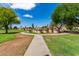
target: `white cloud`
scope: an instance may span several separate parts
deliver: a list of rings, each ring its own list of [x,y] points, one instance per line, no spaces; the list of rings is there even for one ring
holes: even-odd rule
[[[33,18],[33,16],[29,14],[25,14],[24,17]]]
[[[11,9],[12,8],[16,9],[17,8],[21,9],[30,10],[35,7],[36,7],[36,4],[34,3],[14,3],[11,5]]]

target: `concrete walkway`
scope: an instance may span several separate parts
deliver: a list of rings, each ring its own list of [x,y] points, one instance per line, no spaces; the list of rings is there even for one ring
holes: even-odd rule
[[[25,56],[50,56],[51,55],[47,46],[45,42],[44,41],[43,37],[40,35],[35,35],[34,38],[31,43],[24,55]]]

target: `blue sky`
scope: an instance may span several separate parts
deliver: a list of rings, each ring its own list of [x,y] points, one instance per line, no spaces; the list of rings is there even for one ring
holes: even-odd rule
[[[27,4],[23,3],[25,4],[21,3],[15,3],[11,4],[7,3],[0,3],[0,5],[6,7],[11,8],[15,11],[17,16],[18,16],[18,18],[21,22],[21,24],[17,26],[20,26],[18,27],[23,26],[23,27],[26,26],[31,26],[31,24],[34,24],[36,26],[44,26],[48,24],[50,24],[51,20],[51,18],[50,18],[53,11],[54,11],[58,4],[56,3],[35,3],[37,4],[33,3]],[[15,26],[15,25],[14,24],[14,26]]]

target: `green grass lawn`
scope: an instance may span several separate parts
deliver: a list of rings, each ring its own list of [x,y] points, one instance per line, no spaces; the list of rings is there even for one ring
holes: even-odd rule
[[[24,31],[22,30],[18,30],[14,29],[12,30],[8,30],[8,34],[5,34],[5,30],[0,30],[0,43],[7,41],[12,40],[16,37],[15,36],[14,34]]]
[[[15,33],[24,32],[24,30],[12,29],[7,31],[9,32],[8,33],[14,34]],[[5,33],[5,30],[0,30],[0,33]]]
[[[16,37],[15,36],[14,34],[0,34],[0,43],[5,42],[11,40],[12,40]]]
[[[79,35],[77,34],[68,34],[64,35],[50,35],[44,36],[44,38],[50,51],[52,55],[59,56],[79,56]]]

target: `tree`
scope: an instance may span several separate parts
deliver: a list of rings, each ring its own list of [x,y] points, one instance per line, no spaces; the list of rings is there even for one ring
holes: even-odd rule
[[[60,28],[61,29],[63,25],[68,29],[71,30],[75,25],[79,23],[79,18],[76,17],[79,17],[79,4],[59,4],[58,6],[52,14],[52,16],[51,16],[53,24],[56,28],[58,32],[60,32]]]
[[[4,29],[5,27],[5,33],[9,33],[8,32],[9,27],[8,29],[9,25],[15,24],[19,24],[20,22],[17,18],[16,14],[15,13],[12,9],[3,7],[0,6],[0,24],[3,25]]]
[[[13,29],[18,29],[17,25],[16,27],[15,25]]]
[[[32,29],[36,28],[35,27],[33,23],[32,25]]]
[[[56,27],[56,29],[59,33],[60,31],[60,30],[63,24],[63,18],[65,17],[60,17],[60,14],[63,16],[61,13],[63,13],[63,10],[62,5],[59,5],[55,10],[51,17],[52,19],[52,23],[51,21],[52,25],[52,26]]]

